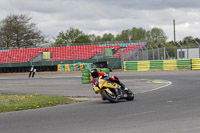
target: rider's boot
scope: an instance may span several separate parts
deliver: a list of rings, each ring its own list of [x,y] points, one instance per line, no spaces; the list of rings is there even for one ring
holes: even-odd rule
[[[121,87],[126,93],[131,93],[129,89],[127,87],[126,88],[124,84],[119,81],[118,82],[118,83]]]
[[[132,92],[127,88],[124,89],[124,90],[127,94],[131,94]]]

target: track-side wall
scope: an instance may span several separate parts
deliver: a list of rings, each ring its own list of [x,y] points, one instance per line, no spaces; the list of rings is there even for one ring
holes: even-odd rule
[[[99,59],[94,59],[76,60],[66,60],[54,61],[36,62],[17,63],[13,63],[9,64],[9,63],[0,64],[0,73],[5,73],[22,72],[29,72],[32,65],[34,65],[37,71],[37,72],[46,71],[55,71],[59,70],[57,69],[59,64],[75,64],[80,63],[78,64],[85,63],[93,63],[99,61],[107,61],[108,63],[108,67],[112,69],[121,69],[121,58],[103,58]]]
[[[124,64],[124,71],[147,71],[162,70],[166,71],[167,70],[200,70],[200,59],[190,59],[186,60],[159,60],[143,61],[125,61]]]

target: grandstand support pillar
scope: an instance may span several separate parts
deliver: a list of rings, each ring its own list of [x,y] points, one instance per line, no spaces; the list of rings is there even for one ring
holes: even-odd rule
[[[123,61],[124,63],[123,51],[121,51],[121,66],[122,70],[124,70]]]
[[[75,65],[75,54],[73,50],[72,55],[73,53],[73,59]]]
[[[98,54],[96,50],[96,56],[97,54],[96,58],[97,56],[97,63],[98,61]]]
[[[31,67],[32,65],[32,57],[30,53],[30,57]]]
[[[52,61],[52,67],[53,65],[53,54],[51,52],[50,57]]]
[[[9,54],[8,53],[9,63],[9,67],[11,67],[11,58]]]

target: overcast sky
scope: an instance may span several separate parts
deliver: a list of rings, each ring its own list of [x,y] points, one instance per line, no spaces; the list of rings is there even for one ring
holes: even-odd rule
[[[163,29],[169,39],[167,40],[169,41],[173,40],[173,19],[177,20],[176,21],[176,36],[177,40],[182,40],[186,36],[191,36],[200,38],[200,0],[0,0],[0,21],[6,17],[11,14],[26,14],[30,17],[32,17],[32,22],[37,24],[38,29],[42,31],[44,35],[48,36],[50,38],[56,37],[60,31],[66,31],[71,26],[72,26],[81,30],[87,34],[91,34],[102,35],[105,33],[110,33],[117,34],[126,29],[130,29],[133,27],[141,27],[147,30],[149,30],[154,27],[158,27]]]

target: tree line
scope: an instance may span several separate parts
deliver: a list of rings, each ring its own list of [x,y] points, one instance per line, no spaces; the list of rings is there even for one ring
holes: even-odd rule
[[[150,30],[151,31],[146,31],[146,30],[142,28],[138,28],[134,27],[131,29],[122,30],[121,33],[117,34],[116,36],[110,33],[106,33],[101,36],[97,36],[94,34],[90,34],[88,35],[84,33],[80,30],[76,28],[70,27],[69,29],[64,32],[60,32],[58,36],[55,39],[55,44],[58,45],[66,44],[71,45],[79,43],[84,45],[84,43],[103,43],[122,42],[142,42],[146,41],[151,42],[162,43],[166,42],[167,38],[167,37],[162,29],[160,28],[155,27]]]
[[[172,41],[167,43],[167,37],[165,33],[161,28],[155,27],[150,30],[146,30],[140,27],[141,28],[134,27],[130,29],[126,29],[121,31],[118,35],[114,35],[111,33],[106,33],[101,36],[93,34],[86,34],[78,28],[70,27],[70,28],[64,31],[59,32],[57,36],[54,38],[54,42],[51,44],[54,46],[69,45],[67,46],[80,45],[99,43],[103,43],[124,42],[126,43],[131,42],[142,42],[147,41],[149,45],[154,46],[160,46],[162,43],[169,47],[176,46],[176,45],[177,44]],[[42,33],[36,26],[36,24],[31,22],[32,18],[25,14],[15,15],[17,14],[13,14],[9,15],[4,19],[0,21],[0,47],[17,47],[36,46],[40,46],[41,44],[50,43]],[[200,38],[194,38],[191,36],[187,36],[180,41],[180,44],[184,46],[196,46],[194,40],[198,42],[200,42]]]

